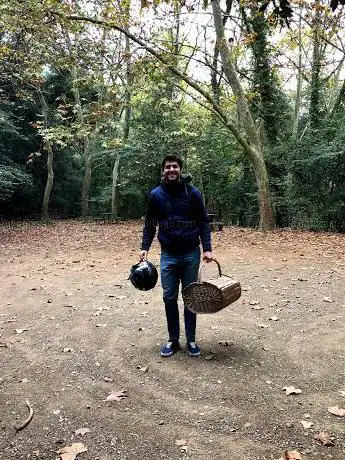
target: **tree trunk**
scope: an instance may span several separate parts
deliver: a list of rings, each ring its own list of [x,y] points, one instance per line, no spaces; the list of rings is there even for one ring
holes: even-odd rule
[[[334,119],[338,113],[340,108],[344,105],[345,99],[345,80],[344,80],[342,85],[335,102],[333,106],[332,110],[330,114],[330,119]]]
[[[125,45],[126,67],[126,77],[125,100],[125,104],[123,125],[122,138],[122,143],[125,144],[128,140],[130,128],[131,112],[131,89],[130,89],[132,81],[131,71],[130,52],[130,41],[129,37],[125,34]],[[111,208],[111,212],[116,218],[118,215],[118,181],[120,169],[120,153],[118,150],[115,160],[113,168],[112,179],[112,191]]]
[[[292,134],[295,139],[298,133],[299,117],[301,100],[302,78],[302,13],[300,7],[300,15],[298,27],[298,64],[297,83],[295,103],[294,111],[293,128]]]
[[[84,144],[83,157],[84,155],[84,175],[82,187],[81,208],[81,215],[84,219],[88,216],[89,210],[89,198],[91,181],[92,171],[92,153],[90,143],[88,139],[85,139]]]
[[[259,228],[265,231],[273,228],[274,224],[273,213],[271,203],[268,176],[266,166],[263,156],[261,143],[258,132],[254,123],[245,94],[241,85],[233,63],[230,50],[225,35],[219,0],[212,0],[212,5],[215,28],[219,50],[222,60],[224,72],[232,89],[233,93],[237,100],[237,111],[240,124],[246,135],[248,142],[250,148],[245,152],[249,159],[254,170],[258,189],[258,196],[260,215],[260,221]]]
[[[214,47],[212,63],[211,76],[211,84],[214,101],[215,100],[219,105],[220,101],[220,93],[221,75],[218,71],[218,66],[219,50],[217,42]],[[226,8],[225,15],[223,19],[223,25],[224,27],[229,16],[232,6],[232,0],[226,0]]]
[[[44,148],[47,152],[47,179],[44,194],[42,206],[42,220],[47,222],[49,218],[49,205],[51,192],[53,185],[54,178],[53,163],[54,156],[53,151],[51,144],[48,140],[44,140]],[[42,107],[43,123],[43,127],[45,130],[48,126],[48,109],[46,101],[43,94],[39,88],[38,92],[40,100]]]
[[[263,231],[271,230],[274,226],[274,223],[269,190],[269,182],[268,178],[267,169],[261,153],[257,155],[257,156],[253,164],[255,163],[254,169],[258,192],[259,211],[260,219],[259,225],[259,229]]]
[[[118,206],[117,187],[119,172],[120,156],[119,152],[117,152],[113,168],[112,177],[112,194],[111,209],[111,213],[116,217],[117,217],[118,211]]]
[[[253,55],[253,90],[257,95],[254,99],[251,105],[252,118],[261,118],[263,122],[263,131],[267,143],[271,146],[275,146],[281,139],[286,132],[284,128],[285,122],[285,114],[287,107],[283,97],[280,85],[272,69],[272,65],[270,59],[270,50],[267,37],[270,31],[268,19],[265,16],[259,9],[257,2],[252,2],[250,8],[250,13],[248,17],[244,6],[240,7],[241,14],[248,33],[255,37],[251,42],[251,47]]]
[[[45,188],[43,201],[42,208],[42,219],[47,222],[49,218],[49,204],[51,192],[53,185],[54,178],[53,163],[53,151],[49,142],[46,142],[45,145],[47,152],[47,180]]]
[[[84,219],[88,216],[89,210],[89,196],[91,180],[92,172],[92,154],[90,140],[87,136],[83,141],[84,174],[82,187],[81,206],[81,215]],[[84,118],[82,110],[80,93],[79,88],[77,82],[77,78],[78,78],[76,65],[72,65],[72,91],[73,91],[76,108],[78,121],[83,124]]]
[[[322,87],[321,78],[321,62],[322,58],[321,45],[321,39],[320,35],[321,31],[321,23],[320,0],[316,0],[315,5],[315,17],[313,23],[313,56],[311,73],[310,102],[309,110],[310,124],[312,131],[316,131],[320,125],[321,119],[320,115],[321,109],[321,85]]]

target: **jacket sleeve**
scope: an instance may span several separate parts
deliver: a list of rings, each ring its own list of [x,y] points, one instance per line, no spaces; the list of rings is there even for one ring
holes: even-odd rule
[[[196,189],[194,189],[195,193],[195,206],[196,218],[199,225],[200,231],[200,237],[203,249],[203,252],[212,251],[211,238],[211,231],[209,221],[201,193]]]
[[[153,193],[151,191],[150,195],[146,214],[145,218],[145,222],[143,230],[141,249],[147,251],[149,250],[156,233],[157,220],[157,216]]]

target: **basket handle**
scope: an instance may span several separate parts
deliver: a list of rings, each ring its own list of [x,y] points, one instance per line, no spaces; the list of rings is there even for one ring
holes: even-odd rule
[[[198,276],[198,282],[202,281],[201,280],[201,271],[203,267],[207,262],[205,261],[203,261],[199,269]],[[217,266],[218,266],[219,276],[220,278],[222,275],[222,273],[220,265],[218,261],[214,258],[213,257],[212,261],[216,262]]]

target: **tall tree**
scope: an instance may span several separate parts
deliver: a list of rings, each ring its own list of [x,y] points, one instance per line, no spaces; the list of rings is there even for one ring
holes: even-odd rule
[[[224,72],[231,87],[237,103],[237,112],[240,124],[239,128],[245,132],[246,138],[246,146],[244,150],[254,170],[258,189],[258,197],[260,213],[260,230],[266,230],[271,229],[274,224],[273,214],[270,195],[268,176],[260,138],[257,127],[255,125],[245,93],[242,87],[232,59],[231,51],[226,38],[224,28],[219,0],[212,0],[211,2],[217,39],[217,43],[222,61]]]
[[[125,44],[124,49],[125,73],[123,81],[124,91],[124,104],[122,126],[122,137],[121,142],[122,146],[125,146],[129,138],[131,115],[132,112],[131,107],[131,90],[132,82],[131,59],[131,49],[129,35],[124,35]],[[120,149],[116,149],[115,158],[112,173],[112,185],[111,208],[111,212],[115,218],[118,217],[118,181],[119,177],[121,156]],[[131,2],[129,0],[125,5],[125,30],[129,32],[130,8]]]
[[[169,59],[132,33],[128,32],[125,28],[114,23],[108,20],[96,19],[84,16],[72,15],[67,16],[66,19],[73,21],[82,21],[109,27],[117,30],[128,36],[132,40],[142,46],[160,61],[176,76],[186,83],[194,90],[204,97],[210,108],[235,137],[241,145],[253,168],[257,183],[258,191],[258,198],[260,214],[260,229],[267,230],[274,226],[274,220],[270,196],[268,176],[259,135],[251,114],[245,95],[232,61],[231,57],[231,53],[226,40],[219,1],[213,0],[212,5],[215,26],[218,44],[225,74],[235,96],[237,101],[237,111],[239,118],[239,124],[235,123],[227,114],[226,112],[201,85],[197,84],[194,80],[171,64]]]
[[[310,126],[313,131],[317,130],[320,124],[321,118],[321,99],[322,93],[321,70],[321,63],[324,57],[323,54],[324,47],[322,46],[321,35],[321,29],[322,25],[321,16],[321,0],[315,0],[315,12],[312,27],[313,53],[311,73],[310,100],[309,117],[310,115]]]
[[[47,180],[45,188],[42,206],[42,217],[44,221],[48,221],[49,215],[49,206],[50,196],[53,185],[54,178],[53,163],[54,156],[51,142],[48,138],[44,138],[44,143],[43,148],[47,153]],[[38,91],[39,99],[41,104],[42,110],[43,125],[42,128],[43,132],[49,128],[48,113],[48,106],[44,95],[41,89],[39,87]]]

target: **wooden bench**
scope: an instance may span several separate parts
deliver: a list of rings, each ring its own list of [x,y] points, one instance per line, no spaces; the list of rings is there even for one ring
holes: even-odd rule
[[[224,223],[219,221],[215,221],[215,218],[218,216],[214,213],[207,213],[207,216],[209,220],[211,231],[216,231],[214,230],[222,231],[224,226]]]
[[[103,213],[96,217],[95,216],[94,221],[101,223],[108,224],[113,223],[117,223],[120,221],[120,217],[113,215],[115,214],[109,213]]]

